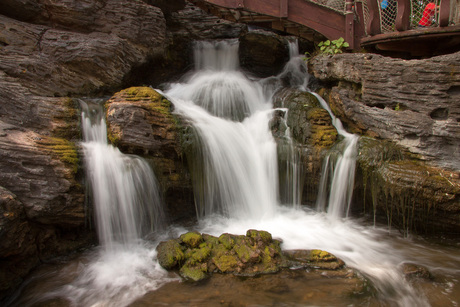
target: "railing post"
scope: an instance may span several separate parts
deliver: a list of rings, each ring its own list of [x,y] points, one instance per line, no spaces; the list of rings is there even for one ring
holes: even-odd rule
[[[439,20],[439,26],[444,27],[449,25],[450,11],[450,1],[452,0],[442,0],[440,1]]]
[[[369,18],[368,23],[366,26],[366,30],[367,34],[371,36],[374,35],[379,34],[381,33],[380,22],[380,17],[379,4],[378,0],[368,0]]]
[[[411,1],[409,0],[398,0],[397,3],[397,14],[395,24],[396,30],[400,31],[404,31],[409,30],[410,26]]]
[[[280,12],[279,17],[282,18],[287,18],[288,16],[288,0],[280,0]]]
[[[353,49],[355,48],[354,35],[354,17],[353,6],[354,0],[346,0],[345,7],[345,41],[348,42],[350,48]]]

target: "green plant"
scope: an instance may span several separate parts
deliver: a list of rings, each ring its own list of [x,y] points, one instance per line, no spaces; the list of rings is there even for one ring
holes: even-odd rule
[[[330,54],[332,55],[342,53],[342,48],[346,48],[350,46],[349,45],[341,36],[341,38],[331,41],[329,40],[320,42],[318,45],[321,54]]]

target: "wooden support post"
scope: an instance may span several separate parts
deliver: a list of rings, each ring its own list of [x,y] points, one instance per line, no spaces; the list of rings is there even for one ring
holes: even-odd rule
[[[365,24],[363,2],[361,1],[355,1],[354,6],[354,10],[357,16],[358,20],[354,25],[355,45],[354,49],[359,49],[360,47],[360,42],[361,38],[365,36]]]
[[[369,18],[367,26],[366,24],[366,29],[367,35],[374,36],[372,35],[380,34],[381,32],[380,21],[380,17],[379,4],[378,0],[370,0],[366,3],[368,4],[369,14]]]
[[[287,18],[288,16],[288,0],[280,0],[280,12],[279,17],[282,18]]]
[[[346,0],[345,7],[345,23],[344,27],[345,31],[345,35],[344,40],[348,43],[350,48],[353,49],[355,48],[354,35],[354,15],[353,8],[354,0]]]
[[[449,25],[450,12],[450,8],[451,0],[442,0],[440,1],[439,18],[439,24],[441,27],[445,27]]]
[[[398,0],[397,3],[397,14],[395,24],[396,30],[400,31],[404,31],[409,30],[410,26],[411,3],[411,1],[409,0]]]

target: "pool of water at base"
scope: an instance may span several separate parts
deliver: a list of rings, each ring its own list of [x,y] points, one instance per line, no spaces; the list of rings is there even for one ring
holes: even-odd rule
[[[212,277],[200,283],[183,281],[176,272],[167,272],[161,268],[155,260],[155,250],[156,242],[177,236],[189,230],[196,230],[214,235],[225,232],[240,234],[233,227],[243,228],[250,225],[229,223],[225,226],[225,221],[216,219],[190,227],[171,226],[167,232],[157,237],[154,242],[146,240],[138,253],[131,250],[104,256],[103,248],[97,247],[81,254],[72,259],[43,265],[36,269],[23,285],[10,306],[32,306],[36,307],[49,306],[61,307],[76,306],[288,306],[405,306],[395,298],[388,298],[378,293],[370,282],[363,282],[362,276],[366,275],[365,269],[361,272],[359,263],[339,271],[333,271],[297,269],[285,269],[278,273],[253,277],[242,277],[215,273]],[[400,260],[401,272],[403,263],[410,263],[427,269],[430,273],[430,278],[407,275],[405,281],[422,297],[427,306],[458,306],[460,302],[460,242],[454,238],[449,240],[437,238],[428,239],[414,236],[407,238],[383,228],[366,225],[358,221],[347,220],[360,232],[369,232],[379,244],[386,244],[388,259],[396,253]],[[252,228],[260,229],[264,228],[273,233],[269,225],[263,223]],[[283,240],[286,250],[297,246],[288,240]],[[395,289],[386,292],[391,294]],[[132,277],[132,271],[136,272]]]

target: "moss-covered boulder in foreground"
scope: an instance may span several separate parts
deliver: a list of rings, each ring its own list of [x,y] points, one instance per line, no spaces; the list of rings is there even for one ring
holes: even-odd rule
[[[271,234],[265,231],[248,230],[246,235],[223,234],[219,237],[193,232],[182,234],[179,238],[160,243],[157,248],[159,264],[169,270],[179,270],[179,275],[188,280],[198,281],[206,278],[213,273],[230,273],[241,276],[255,276],[260,274],[277,273],[281,268],[294,267],[304,267],[334,270],[342,268],[345,263],[328,252],[317,250],[309,250],[281,251],[281,241],[272,238]]]

